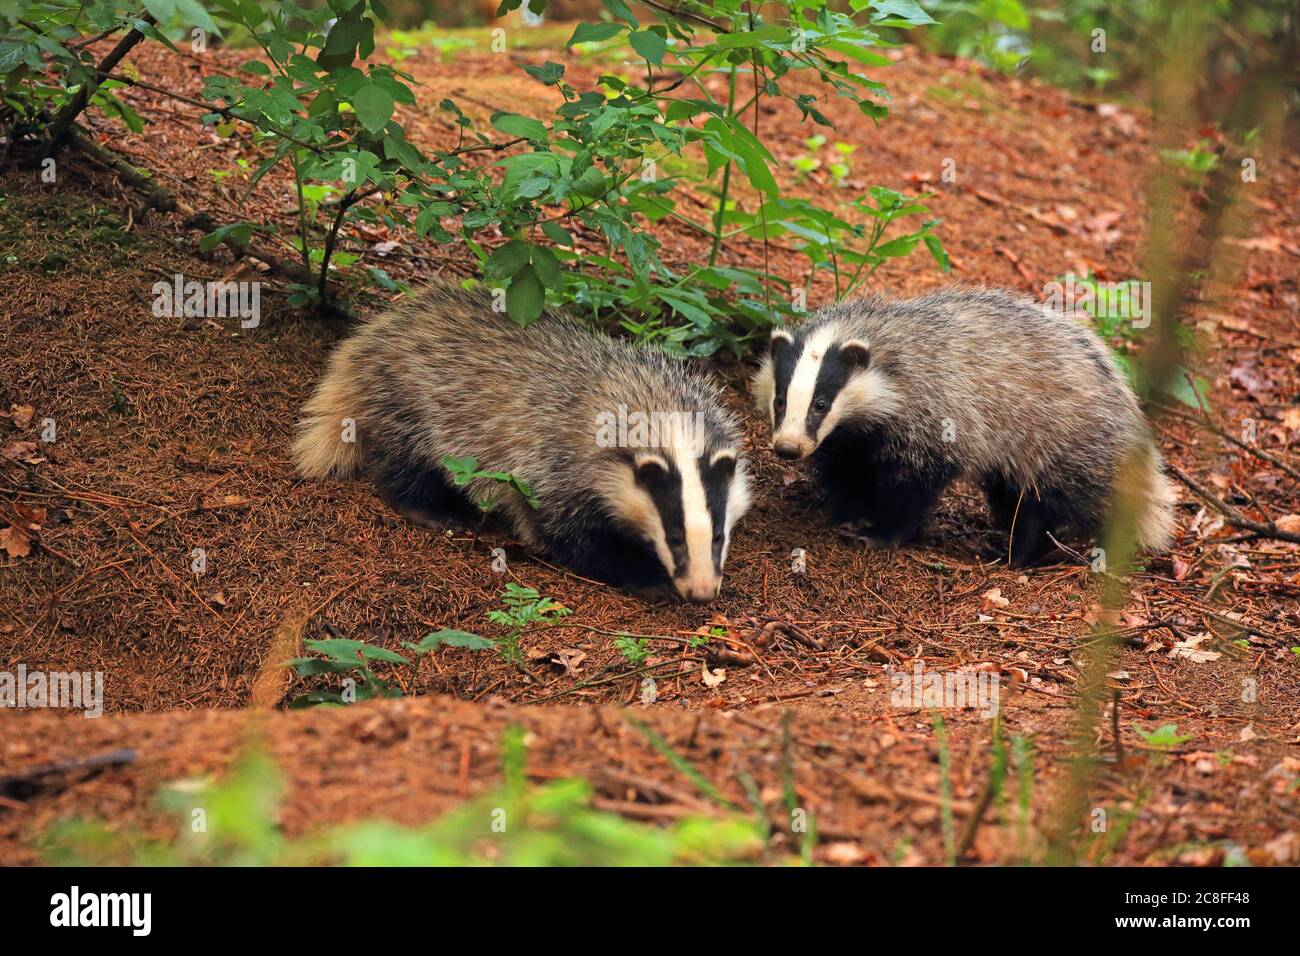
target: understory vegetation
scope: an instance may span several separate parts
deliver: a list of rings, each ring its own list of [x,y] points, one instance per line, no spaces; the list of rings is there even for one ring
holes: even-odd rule
[[[89,132],[120,123],[143,156],[156,130],[132,91],[145,90],[199,121],[239,159],[196,174],[238,199],[241,215],[225,222],[173,206],[222,266],[257,261],[298,314],[255,341],[256,375],[215,377],[197,399],[246,424],[246,447],[190,418],[149,420],[172,383],[118,369],[78,391],[86,443],[65,459],[30,435],[54,389],[32,372],[6,414],[4,573],[28,572],[32,613],[62,647],[106,631],[114,602],[193,615],[173,632],[142,615],[123,628],[133,663],[174,639],[182,665],[159,668],[159,685],[188,670],[231,694],[215,702],[189,687],[130,707],[241,708],[239,681],[254,671],[275,714],[257,714],[238,756],[211,777],[190,772],[134,819],[64,818],[38,846],[44,860],[65,865],[607,865],[916,861],[904,831],[933,837],[925,863],[1175,862],[1184,847],[1160,843],[1170,826],[1197,832],[1197,849],[1239,866],[1266,836],[1222,794],[1269,786],[1270,808],[1292,807],[1293,773],[1259,756],[1290,688],[1269,688],[1268,709],[1236,686],[1300,662],[1286,603],[1299,585],[1288,551],[1249,551],[1262,541],[1295,543],[1294,382],[1275,370],[1299,353],[1266,323],[1295,298],[1288,276],[1264,275],[1232,326],[1202,323],[1239,285],[1223,244],[1294,257],[1292,233],[1236,239],[1247,214],[1239,192],[1297,103],[1273,59],[1257,55],[1279,36],[1295,36],[1295,18],[1276,2],[603,0],[578,23],[513,26],[547,13],[547,0],[502,0],[494,14],[509,26],[451,30],[407,21],[381,0],[0,0],[0,125],[6,156],[33,178],[82,149],[141,192],[163,195],[161,172],[127,165]],[[312,505],[270,450],[292,428],[297,382],[248,415],[249,396],[273,392],[334,330],[316,318],[364,310],[408,287],[356,251],[378,235],[442,251],[522,326],[559,306],[681,358],[714,359],[730,374],[770,335],[807,308],[814,283],[837,300],[864,293],[893,261],[979,282],[991,261],[1028,287],[1071,288],[1078,317],[1104,338],[1155,421],[1170,469],[1185,487],[1179,550],[1149,558],[1135,553],[1131,487],[1118,488],[1097,567],[1085,558],[1032,578],[970,558],[899,556],[887,576],[857,553],[803,547],[825,528],[784,508],[801,491],[781,462],[766,462],[764,490],[777,502],[743,542],[747,591],[720,614],[658,616],[602,600],[539,563],[484,570],[504,550],[439,530],[383,527],[357,500],[323,495]],[[1088,178],[1070,197],[1032,206],[973,188],[961,197],[995,223],[978,234],[987,262],[957,248],[936,212],[956,207],[927,171],[861,172],[889,124],[911,124],[926,101],[889,95],[898,49],[905,43],[972,57],[993,71],[1039,76],[1076,90],[1051,106],[1086,132],[1149,97],[1142,196],[1083,209],[1114,182]],[[445,814],[289,828],[290,780],[305,779],[256,719],[321,720],[320,753],[354,755],[393,711],[443,693],[477,717],[457,718],[404,751],[382,739],[367,756],[421,764]],[[1,273],[41,283],[120,268],[176,251],[110,205],[73,192],[0,194]],[[1007,727],[1002,714],[972,727],[940,701],[882,707],[870,734],[827,731],[913,661],[954,669],[975,662],[1035,698]],[[434,48],[448,65],[467,47],[540,55],[500,58],[553,107],[542,115],[492,109],[485,119],[468,97],[427,97],[411,58]],[[489,513],[502,494],[538,505],[532,487],[470,456],[441,462],[456,486],[493,489],[476,504]],[[500,707],[575,704],[549,764],[523,726]],[[149,75],[133,57],[150,44],[193,60],[203,93],[192,97]],[[193,350],[216,367],[231,329],[178,332],[139,363],[166,364],[163,346]],[[135,487],[95,478],[115,454],[92,442],[148,447]],[[1158,802],[1202,787],[1224,811],[1199,830]],[[299,625],[235,662],[218,656],[291,608]],[[1062,178],[1129,145],[1091,142],[1056,159]],[[173,570],[175,555],[212,544],[213,578]],[[1209,368],[1224,328],[1247,339],[1230,373]],[[865,810],[852,824],[808,811],[848,792]],[[1029,269],[1013,249],[1059,240],[1064,252]],[[330,534],[356,541],[361,569],[340,568]],[[664,247],[686,233],[706,251],[685,266]],[[215,69],[196,52],[223,45],[241,60],[236,70]],[[279,225],[254,208],[255,194],[275,182]],[[927,155],[950,131],[935,124],[907,156]],[[1210,433],[1242,454],[1213,470]],[[769,249],[791,251],[802,272],[774,273]],[[905,808],[869,842],[861,819]],[[436,142],[411,117],[436,115],[449,136]],[[1145,814],[1152,853],[1127,853]],[[780,144],[773,109],[803,120]],[[1173,688],[1165,676],[1223,659]],[[863,779],[867,756],[897,790]],[[1281,219],[1285,196],[1249,198]],[[371,710],[375,727],[340,722]]]

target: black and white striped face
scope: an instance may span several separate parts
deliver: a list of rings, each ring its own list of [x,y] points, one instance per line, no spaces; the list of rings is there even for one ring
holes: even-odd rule
[[[772,447],[779,457],[794,461],[808,457],[839,424],[849,418],[871,414],[873,405],[888,403],[888,384],[878,370],[873,368],[870,347],[864,340],[837,337],[838,328],[829,324],[794,334],[781,328],[773,332],[769,353],[755,381],[755,394],[769,418],[773,430]]]
[[[618,503],[625,519],[638,528],[652,546],[680,598],[702,604],[712,600],[718,595],[733,526],[749,506],[748,477],[735,449],[710,450],[701,455],[693,449],[637,452],[632,461],[632,485],[624,490]]]

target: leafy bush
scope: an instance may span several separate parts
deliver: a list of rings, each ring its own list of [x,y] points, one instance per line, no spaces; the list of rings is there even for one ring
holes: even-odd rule
[[[0,2],[0,72],[4,78],[4,120],[14,136],[43,138],[49,151],[86,101],[141,132],[144,122],[113,92],[133,83],[177,97],[140,79],[120,57],[144,38],[169,45],[195,28],[234,37],[261,50],[235,74],[205,77],[206,123],[260,157],[248,177],[245,197],[271,170],[284,165],[293,175],[298,212],[296,235],[281,237],[250,222],[227,223],[204,238],[204,247],[247,244],[256,228],[293,247],[312,283],[295,282],[291,302],[328,304],[330,270],[356,261],[337,247],[352,224],[404,226],[441,243],[462,239],[479,259],[485,279],[503,290],[506,310],[521,325],[536,319],[547,299],[615,320],[626,330],[678,354],[707,355],[724,346],[738,354],[782,316],[797,310],[787,286],[757,270],[721,264],[729,240],[791,237],[810,260],[812,273],[833,272],[837,295],[847,295],[881,263],[923,244],[947,267],[930,219],[903,236],[885,238],[898,219],[925,214],[924,206],[879,189],[832,209],[783,195],[759,127],[761,100],[788,99],[811,124],[831,126],[813,94],[789,89],[791,78],[808,74],[875,122],[888,114],[886,87],[856,70],[889,65],[881,32],[933,22],[913,0],[851,0],[852,14],[833,9],[828,0],[764,4],[765,18],[740,0],[706,0],[684,12],[650,1],[663,20],[643,24],[621,0],[603,0],[610,19],[578,25],[567,45],[587,54],[630,50],[640,65],[639,75],[605,73],[591,90],[572,86],[558,62],[524,67],[529,77],[557,91],[564,102],[546,120],[497,111],[483,130],[450,99],[438,104],[460,130],[452,147],[424,151],[409,140],[395,110],[416,104],[413,78],[396,63],[368,62],[388,11],[381,0],[330,0],[323,6],[231,0],[138,0],[145,9],[115,0]],[[708,259],[681,275],[666,267],[648,226],[666,216],[708,237]],[[688,217],[672,196],[681,180],[715,191],[716,207],[706,222]],[[87,48],[90,37],[119,37],[110,71],[101,75]],[[577,223],[606,241],[604,253],[580,253],[570,227]],[[702,80],[715,71],[727,78],[727,96],[717,99]],[[510,239],[491,251],[483,240],[499,232]],[[387,275],[372,269],[371,279],[391,289]],[[518,8],[523,0],[503,0],[501,14]],[[743,181],[752,195],[737,199]]]

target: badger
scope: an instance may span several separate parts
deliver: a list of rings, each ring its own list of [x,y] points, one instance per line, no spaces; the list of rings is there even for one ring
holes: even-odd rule
[[[569,316],[549,311],[524,328],[494,309],[490,293],[433,285],[367,324],[333,352],[323,379],[304,408],[294,449],[298,472],[306,478],[366,476],[392,508],[414,522],[437,527],[469,519],[485,501],[503,517],[526,548],[576,573],[647,595],[667,593],[702,604],[718,595],[733,528],[750,504],[749,481],[736,422],[723,406],[720,391],[704,374],[654,348],[602,336]],[[473,477],[451,472],[469,466]]]
[[[772,449],[784,460],[808,459],[840,529],[871,547],[895,547],[913,539],[943,488],[963,473],[981,483],[996,523],[1010,535],[1001,554],[1018,567],[1039,562],[1064,535],[1095,536],[1101,527],[1113,487],[1131,489],[1137,545],[1144,550],[1163,550],[1172,538],[1174,493],[1135,396],[1098,336],[1065,315],[1010,292],[957,286],[905,301],[872,296],[829,307],[792,329],[777,327],[752,384],[756,403],[772,424]]]

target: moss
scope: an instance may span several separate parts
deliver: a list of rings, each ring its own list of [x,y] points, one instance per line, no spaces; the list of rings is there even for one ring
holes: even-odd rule
[[[0,259],[0,272],[34,267],[48,276],[72,268],[89,271],[128,264],[142,241],[133,233],[124,231],[127,223],[122,215],[86,196],[60,190],[42,190],[28,193],[0,193],[0,234],[8,239],[4,257]]]

